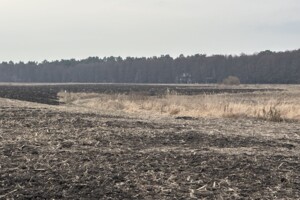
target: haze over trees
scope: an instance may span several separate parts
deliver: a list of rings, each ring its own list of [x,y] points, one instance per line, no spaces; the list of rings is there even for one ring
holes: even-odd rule
[[[230,76],[235,76],[239,78],[241,83],[247,83],[296,84],[300,84],[300,49],[295,51],[277,52],[265,51],[252,55],[229,56],[219,55],[208,56],[199,54],[191,56],[181,56],[174,58],[168,55],[163,55],[159,57],[142,58],[126,57],[128,58],[114,57],[104,57],[106,58],[91,57],[81,60],[69,59],[71,60],[50,61],[44,61],[40,63],[32,62],[25,63],[3,62],[0,65],[0,82],[46,82],[53,83],[76,82],[103,83],[218,83]]]

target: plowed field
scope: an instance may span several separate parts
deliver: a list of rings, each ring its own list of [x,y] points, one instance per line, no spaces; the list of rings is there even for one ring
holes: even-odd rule
[[[182,116],[172,117],[141,117],[124,113],[75,111],[71,107],[55,106],[4,99],[0,99],[0,199],[300,199],[300,122],[273,122],[256,119],[232,118],[191,118]]]

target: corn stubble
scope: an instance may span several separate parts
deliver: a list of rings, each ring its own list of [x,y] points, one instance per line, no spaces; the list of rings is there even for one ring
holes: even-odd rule
[[[59,97],[67,103],[59,106],[52,106],[0,98],[0,199],[300,199],[300,142],[300,127],[298,119],[299,97],[297,90],[278,92],[251,93],[184,96],[170,93],[158,96],[148,96],[137,94],[121,95],[87,94],[63,93]]]

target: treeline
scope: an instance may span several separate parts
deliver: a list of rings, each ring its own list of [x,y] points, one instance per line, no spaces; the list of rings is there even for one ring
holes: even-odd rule
[[[73,59],[39,63],[33,62],[24,63],[2,62],[0,65],[0,82],[47,82],[51,83],[74,82],[105,83],[217,83],[229,76],[235,76],[239,78],[242,83],[274,83],[300,84],[300,49],[295,51],[277,52],[265,51],[252,55],[229,56],[219,55],[207,56],[198,54],[191,56],[180,56],[174,59],[168,55],[164,55],[159,57],[141,58],[128,57],[124,59],[120,57],[104,57],[106,58],[91,57],[81,60],[77,60]]]

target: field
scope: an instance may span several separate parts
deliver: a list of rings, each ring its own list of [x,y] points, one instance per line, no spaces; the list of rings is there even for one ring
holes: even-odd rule
[[[190,85],[186,86],[174,85],[94,85],[90,84],[48,85],[15,85],[1,84],[0,89],[0,152],[0,199],[300,199],[300,193],[300,87],[276,85],[248,86]]]

